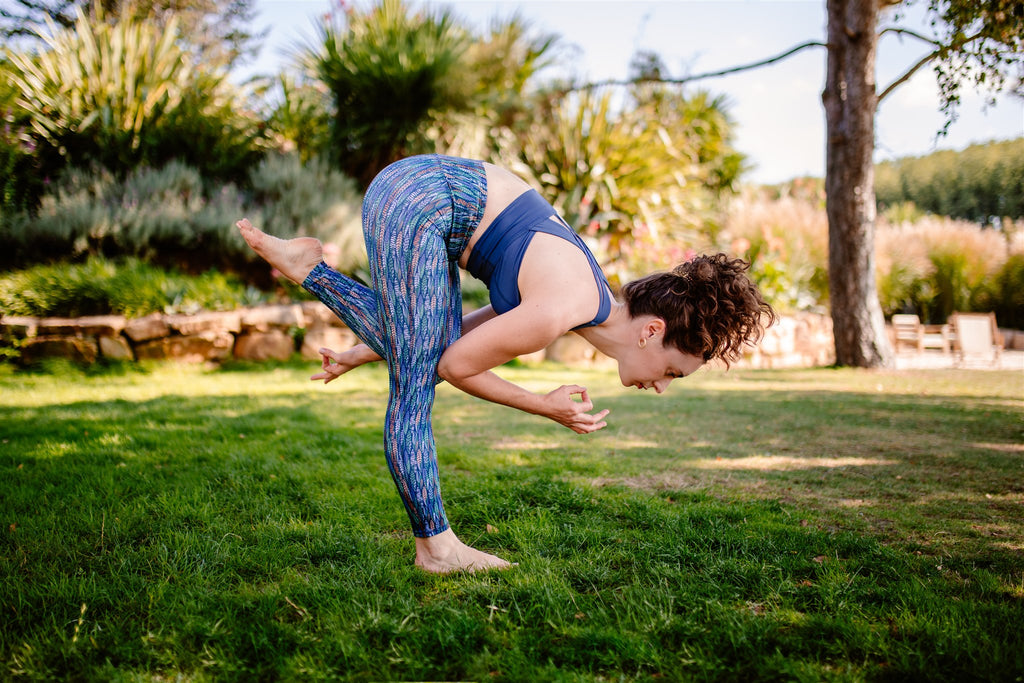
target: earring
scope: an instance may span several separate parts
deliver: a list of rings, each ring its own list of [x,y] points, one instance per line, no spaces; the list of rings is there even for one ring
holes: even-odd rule
[[[647,343],[647,339],[645,338],[641,338],[638,343],[639,348],[643,349],[645,348]]]

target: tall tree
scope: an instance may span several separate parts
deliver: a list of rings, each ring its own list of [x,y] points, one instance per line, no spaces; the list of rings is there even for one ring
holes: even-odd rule
[[[875,29],[879,12],[878,0],[828,0],[828,53],[825,88],[823,97],[826,119],[826,206],[829,228],[829,268],[830,300],[838,364],[871,367],[888,365],[891,351],[884,329],[884,320],[876,289],[874,252],[875,200],[873,184],[874,117],[877,105],[875,82],[875,60],[878,37]]]
[[[882,367],[891,363],[891,349],[886,336],[875,284],[874,253],[875,199],[873,177],[874,118],[879,103],[923,66],[934,63],[942,98],[940,105],[950,123],[955,118],[961,84],[969,82],[998,92],[1012,77],[1024,78],[1024,65],[1019,58],[1024,45],[1024,7],[1016,0],[929,0],[928,9],[934,36],[925,36],[900,27],[878,29],[883,8],[895,4],[892,0],[827,0],[828,32],[826,84],[823,95],[826,117],[826,203],[829,222],[829,261],[830,295],[837,363],[861,367]],[[878,35],[890,31],[909,35],[930,45],[930,51],[879,93],[875,84],[875,58]]]

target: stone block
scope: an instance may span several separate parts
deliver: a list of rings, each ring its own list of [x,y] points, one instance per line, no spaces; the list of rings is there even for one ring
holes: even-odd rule
[[[207,333],[237,333],[241,331],[241,314],[235,310],[228,312],[206,312],[193,315],[171,315],[165,317],[165,321],[170,328],[184,336],[192,336]]]
[[[38,336],[26,340],[20,348],[22,362],[28,364],[47,358],[58,357],[81,363],[94,363],[98,355],[98,346],[95,340],[90,338],[78,337]]]
[[[320,324],[307,330],[300,351],[301,356],[306,359],[320,360],[319,349],[325,347],[337,351],[343,351],[357,344],[358,340],[348,327],[337,327]]]
[[[573,334],[566,334],[557,339],[545,349],[545,358],[551,361],[568,365],[574,365],[590,367],[603,367],[614,366],[614,361],[596,350],[580,336]]]
[[[344,322],[339,319],[327,306],[317,301],[307,301],[301,303],[305,326],[307,328],[311,328],[322,325],[327,325],[337,327],[345,327]]]
[[[126,320],[123,316],[115,315],[105,315],[101,316],[87,316],[76,318],[43,318],[39,320],[38,328],[40,335],[55,336],[107,336],[120,335],[126,325]]]
[[[275,327],[279,328],[306,327],[306,322],[302,307],[296,304],[286,305],[265,306],[246,310],[241,312],[241,331],[253,330],[264,332]]]
[[[136,357],[141,360],[146,359],[160,360],[164,359],[188,362],[219,361],[229,357],[234,345],[234,336],[227,332],[208,331],[195,335],[174,336],[151,340],[137,345],[135,349]]]
[[[261,361],[270,359],[283,360],[290,358],[295,349],[294,339],[287,333],[279,329],[272,329],[265,332],[255,331],[244,332],[236,338],[234,349],[234,357],[243,360]]]
[[[39,319],[32,317],[11,316],[0,319],[0,338],[8,338],[23,339],[36,336],[38,333],[38,327]]]
[[[131,347],[123,336],[118,335],[116,336],[99,336],[97,340],[100,354],[106,359],[128,361],[134,360],[134,354]]]
[[[142,342],[168,336],[170,333],[170,328],[164,319],[163,315],[158,313],[127,321],[124,331],[125,335],[133,342]]]

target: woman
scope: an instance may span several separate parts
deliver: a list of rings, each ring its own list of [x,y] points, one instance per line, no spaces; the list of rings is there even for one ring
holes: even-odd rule
[[[624,302],[616,302],[591,252],[539,194],[512,173],[484,162],[433,155],[407,158],[386,168],[372,182],[363,201],[363,224],[372,281],[368,288],[324,265],[320,243],[313,238],[277,239],[257,230],[245,218],[236,224],[249,245],[280,272],[318,297],[365,342],[341,354],[322,348],[323,371],[312,378],[328,381],[364,363],[387,359],[391,391],[385,422],[385,451],[389,467],[410,518],[416,542],[416,565],[432,573],[509,567],[509,562],[462,544],[449,526],[441,500],[431,416],[436,381],[443,380],[474,396],[547,417],[583,435],[605,427],[608,410],[595,410],[584,386],[566,385],[540,396],[500,378],[490,370],[520,355],[543,349],[570,329],[617,362],[622,385],[662,392],[674,378],[687,376],[712,358],[737,359],[744,344],[756,342],[775,315],[743,272],[747,265],[718,256],[697,258],[670,273],[654,274],[623,287]],[[487,283],[492,304],[462,317],[459,266]]]

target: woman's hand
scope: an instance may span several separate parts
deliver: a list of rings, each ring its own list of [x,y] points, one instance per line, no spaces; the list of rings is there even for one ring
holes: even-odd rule
[[[325,384],[329,383],[349,371],[364,364],[381,360],[379,356],[365,345],[360,344],[344,352],[339,353],[327,348],[318,349],[322,359],[322,371],[309,378],[313,381],[323,380]]]
[[[578,385],[565,385],[545,395],[544,400],[546,408],[544,415],[579,434],[591,433],[605,427],[607,423],[603,419],[611,412],[606,409],[594,414],[589,413],[595,408],[588,395],[586,388]],[[578,401],[573,398],[576,394],[582,398]]]

